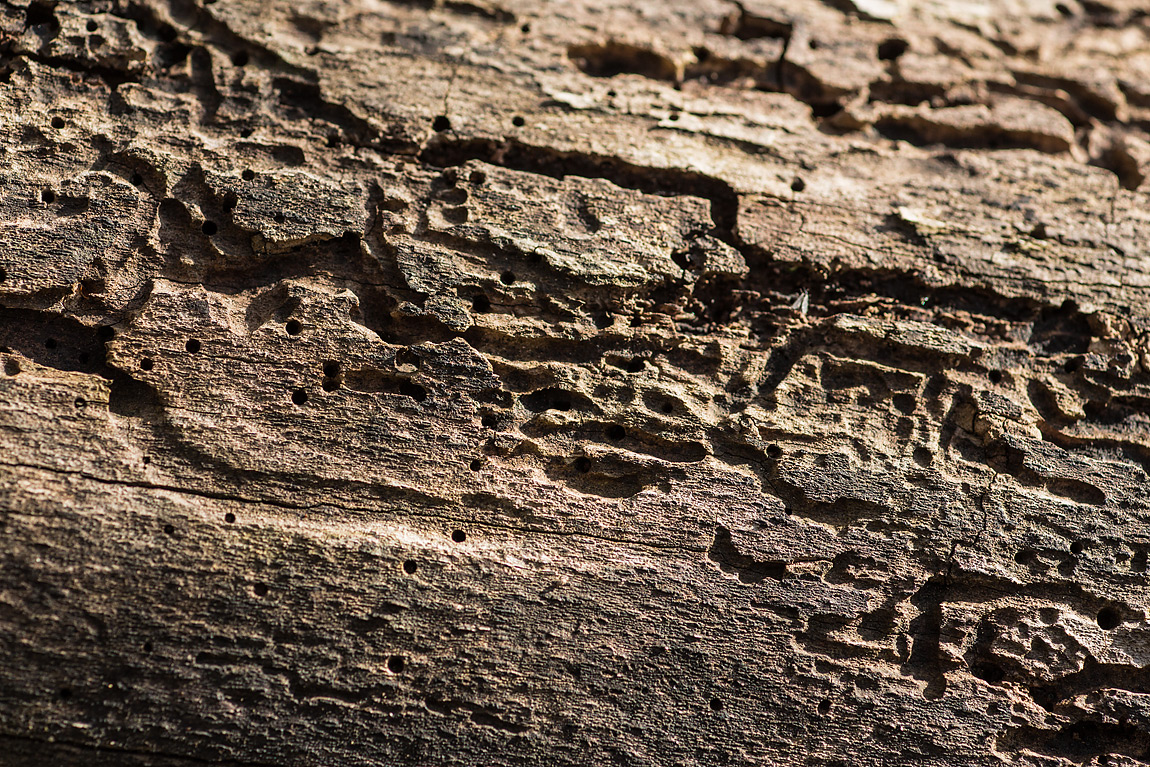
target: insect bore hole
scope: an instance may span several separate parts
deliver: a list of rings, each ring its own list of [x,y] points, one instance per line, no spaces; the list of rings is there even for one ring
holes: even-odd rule
[[[1098,626],[1104,630],[1111,630],[1117,627],[1122,622],[1121,615],[1115,607],[1111,606],[1107,606],[1100,610],[1096,618]]]

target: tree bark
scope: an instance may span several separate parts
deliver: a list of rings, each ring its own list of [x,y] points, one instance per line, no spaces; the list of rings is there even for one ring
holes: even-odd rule
[[[5,0],[0,6],[0,526],[0,762],[18,765],[895,765],[1129,765],[1150,763],[1150,629],[1147,600],[1150,500],[1150,211],[1142,182],[1150,162],[1150,16],[1128,0],[913,3],[891,0],[405,1]]]

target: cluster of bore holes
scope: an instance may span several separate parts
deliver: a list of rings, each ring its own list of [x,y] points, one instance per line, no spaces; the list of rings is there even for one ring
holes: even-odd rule
[[[338,390],[341,385],[342,368],[338,361],[329,360],[322,363],[323,378],[320,387],[326,392],[333,392]],[[398,392],[419,402],[427,400],[427,391],[424,387],[409,380],[403,380],[398,387]],[[397,360],[404,359],[408,362],[396,362],[399,367],[412,371],[418,368],[418,358],[410,354],[403,356],[401,351],[401,355],[397,355]],[[306,389],[298,388],[292,392],[292,401],[297,405],[304,405],[308,400]],[[294,328],[297,334],[302,328],[296,323]],[[292,322],[288,322],[289,334],[293,329]]]
[[[301,387],[293,390],[291,394],[291,399],[294,404],[298,406],[303,406],[308,402],[309,396],[306,390]],[[292,337],[299,336],[303,330],[302,323],[298,320],[292,319],[285,322],[285,332]]]
[[[322,366],[323,378],[321,388],[326,392],[333,392],[339,389],[341,369],[338,362],[329,360],[324,362]]]
[[[470,216],[466,203],[470,195],[466,189],[458,185],[459,180],[457,171],[453,169],[447,169],[442,173],[442,178],[447,188],[437,196],[446,206],[442,212],[444,219],[451,224],[465,224]]]
[[[445,115],[438,115],[432,119],[432,129],[436,132],[441,133],[449,131],[453,128],[450,119]],[[526,126],[526,121],[524,117],[517,115],[512,117],[511,122],[514,127],[519,128]]]

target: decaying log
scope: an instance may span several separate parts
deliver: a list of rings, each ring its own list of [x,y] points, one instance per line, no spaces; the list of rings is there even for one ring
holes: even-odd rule
[[[893,0],[571,0],[275,0],[5,0],[0,6],[0,669],[0,763],[22,765],[1130,765],[1150,763],[1150,528],[1150,204],[1150,16],[1131,0],[900,2]]]

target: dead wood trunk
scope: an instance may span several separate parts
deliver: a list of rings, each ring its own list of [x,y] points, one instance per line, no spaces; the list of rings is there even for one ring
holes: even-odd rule
[[[1133,1],[913,3],[890,0],[668,0],[664,2],[429,0],[262,2],[255,0],[8,0],[0,6],[0,526],[0,763],[23,765],[646,765],[1145,764],[1150,758],[1147,584],[1150,502],[1150,207],[1140,186],[1150,159],[1150,18]]]

